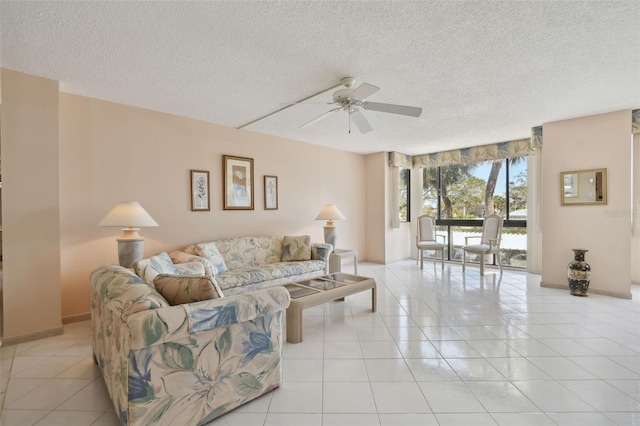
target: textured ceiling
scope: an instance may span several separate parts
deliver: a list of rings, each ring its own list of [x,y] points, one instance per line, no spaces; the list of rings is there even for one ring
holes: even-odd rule
[[[397,150],[411,155],[527,137],[531,127],[547,122],[640,106],[640,2],[634,1],[527,1],[501,2],[463,1],[432,2],[316,1],[100,2],[1,2],[0,66],[58,80],[62,91],[123,103],[237,127],[277,110],[289,103],[336,85],[347,75],[382,88],[367,100],[423,107],[420,119],[365,110],[374,131],[366,134],[348,133],[348,115],[343,110],[310,127],[298,131],[298,127],[329,109],[332,90],[311,100],[318,103],[296,105],[246,128],[250,130],[360,153]]]

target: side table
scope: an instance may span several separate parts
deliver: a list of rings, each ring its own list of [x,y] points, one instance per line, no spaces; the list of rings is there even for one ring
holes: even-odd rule
[[[332,253],[330,254],[329,265],[329,272],[332,273],[341,272],[341,267],[342,259],[353,257],[354,275],[358,275],[358,256],[356,250],[341,249],[337,249]]]

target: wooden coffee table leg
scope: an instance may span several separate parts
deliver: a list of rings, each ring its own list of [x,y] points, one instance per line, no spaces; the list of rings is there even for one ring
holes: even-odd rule
[[[376,312],[377,310],[377,288],[374,286],[372,289],[372,312]]]
[[[291,304],[288,309],[287,307],[286,314],[287,342],[290,343],[298,343],[302,342],[303,338],[302,333],[302,305],[295,305]]]

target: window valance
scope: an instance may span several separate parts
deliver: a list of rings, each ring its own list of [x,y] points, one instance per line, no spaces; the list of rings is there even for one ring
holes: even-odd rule
[[[413,168],[439,167],[454,164],[462,164],[497,159],[518,157],[533,154],[535,150],[531,138],[505,142],[442,152],[413,156]]]
[[[397,152],[389,152],[389,166],[393,167],[412,168],[412,156],[408,155]]]

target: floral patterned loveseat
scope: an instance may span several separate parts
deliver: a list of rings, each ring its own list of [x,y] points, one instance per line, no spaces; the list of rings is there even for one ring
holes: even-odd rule
[[[196,425],[205,423],[279,386],[282,378],[283,315],[290,302],[288,291],[279,285],[247,293],[173,306],[153,287],[132,272],[119,266],[110,265],[97,268],[91,275],[93,346],[94,356],[103,376],[118,417],[123,425]]]

